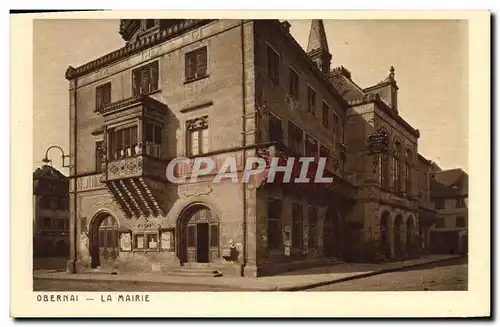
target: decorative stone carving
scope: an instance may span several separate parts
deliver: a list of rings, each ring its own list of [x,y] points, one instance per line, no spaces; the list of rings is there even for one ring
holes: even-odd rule
[[[185,189],[183,193],[186,198],[189,197],[204,195],[209,195],[213,192],[213,188],[210,186],[205,186],[207,187],[199,188],[189,188]]]
[[[93,202],[93,207],[97,207],[96,208],[105,206],[106,205],[111,204],[115,201],[112,199],[105,199],[103,200],[97,200]]]
[[[187,129],[190,130],[197,130],[201,129],[208,128],[208,116],[205,116],[201,117],[193,119],[187,121]]]

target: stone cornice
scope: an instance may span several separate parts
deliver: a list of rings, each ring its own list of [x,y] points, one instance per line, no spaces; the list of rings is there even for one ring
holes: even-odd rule
[[[101,57],[76,68],[69,66],[65,75],[66,79],[71,80],[87,74],[137,53],[186,32],[186,31],[206,24],[214,20],[202,19],[193,19],[189,20],[185,20],[164,30],[160,30],[153,34],[140,39],[134,42],[131,42],[125,46]]]
[[[414,136],[419,139],[420,133],[418,129],[415,129],[398,114],[392,109],[380,98],[378,94],[368,93],[362,97],[355,100],[352,100],[347,103],[351,106],[356,106],[369,103],[375,103],[387,114],[401,125],[407,130]]]

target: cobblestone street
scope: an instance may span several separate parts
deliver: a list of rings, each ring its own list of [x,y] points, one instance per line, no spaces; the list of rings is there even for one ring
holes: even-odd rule
[[[431,264],[417,268],[378,275],[319,287],[307,291],[449,291],[453,290],[462,291],[466,291],[468,286],[468,271],[467,258],[461,258],[457,260],[440,263]]]

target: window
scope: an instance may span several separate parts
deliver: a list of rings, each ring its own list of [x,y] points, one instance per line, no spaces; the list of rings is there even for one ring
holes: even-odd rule
[[[332,110],[333,114],[333,117],[332,130],[335,135],[337,135],[338,132],[341,136],[341,132],[340,134],[341,127],[339,125],[339,118],[337,114]]]
[[[40,207],[44,209],[49,209],[50,207],[50,197],[46,196],[42,196],[40,199]]]
[[[280,74],[280,70],[279,55],[273,48],[268,45],[267,48],[267,63],[268,75],[270,79],[274,84],[279,85]]]
[[[162,157],[161,156],[162,132],[162,128],[155,124],[147,123],[145,126],[146,135],[145,133],[145,154],[158,158]]]
[[[47,229],[50,229],[51,227],[51,219],[49,218],[43,218],[43,227]]]
[[[406,192],[408,195],[412,195],[412,179],[411,168],[409,163],[407,163],[405,167],[405,174],[406,188]]]
[[[407,150],[405,154],[405,158],[406,162],[405,167],[405,188],[406,192],[408,195],[412,195],[412,183],[411,164],[411,154],[410,150]]]
[[[109,135],[110,139],[111,146],[110,148],[113,159],[118,159],[130,156],[137,154],[137,144],[138,146],[137,137],[137,126],[132,126],[130,127],[112,130]]]
[[[465,203],[464,198],[460,197],[461,198],[456,198],[455,200],[456,204],[456,208],[463,208],[465,207]]]
[[[436,199],[435,201],[435,205],[436,209],[444,209],[444,199]]]
[[[380,153],[378,158],[379,170],[378,168],[379,176],[378,174],[379,183],[381,188],[386,189],[389,187],[389,172],[388,174],[389,169],[388,168],[389,164],[388,155],[384,153]]]
[[[102,172],[102,164],[104,163],[105,159],[105,153],[103,145],[103,141],[99,141],[95,143],[95,171],[98,172]]]
[[[58,210],[59,206],[59,203],[58,198],[51,198],[50,201],[50,209],[54,210]]]
[[[401,174],[400,159],[400,155],[401,147],[399,143],[400,142],[396,142],[394,147],[393,160],[393,172],[394,192],[399,194],[402,190],[401,189]]]
[[[147,248],[150,249],[157,249],[158,247],[158,235],[156,234],[148,234],[147,237]]]
[[[132,71],[133,81],[133,97],[141,94],[147,94],[158,90],[159,81],[158,60],[149,64],[143,66],[136,69]]]
[[[198,79],[207,76],[207,48],[203,47],[190,52],[185,54],[185,76],[186,82]]]
[[[96,87],[96,100],[95,107],[96,111],[99,110],[109,103],[111,103],[111,82],[107,83]]]
[[[282,243],[281,223],[282,207],[282,201],[278,199],[271,199],[271,197],[268,201],[268,209],[267,230],[268,248],[272,250],[281,248]]]
[[[154,27],[155,25],[155,20],[153,19],[146,19],[145,22],[145,27],[146,29],[150,29]]]
[[[316,248],[318,244],[318,218],[317,209],[314,207],[310,206],[309,209],[309,248]]]
[[[456,227],[465,227],[466,222],[465,221],[465,217],[463,216],[457,216],[456,219]]]
[[[316,100],[316,93],[309,85],[308,87],[308,104],[307,108],[308,112],[315,116]]]
[[[443,218],[437,218],[435,225],[435,228],[443,228],[445,227],[444,220]]]
[[[195,156],[200,154],[207,153],[209,145],[209,141],[208,116],[202,117],[187,121],[187,155]]]
[[[144,249],[144,235],[138,234],[140,235],[135,235],[135,248],[140,249]]]
[[[59,205],[58,209],[61,211],[67,211],[69,207],[68,199],[66,198],[60,198],[59,201]]]
[[[281,120],[271,115],[270,119],[269,120],[269,141],[272,142],[281,142],[283,137],[282,124]]]
[[[290,79],[289,90],[289,94],[292,98],[297,99],[299,99],[299,77],[297,73],[294,69],[290,67],[289,70]]]
[[[302,249],[303,245],[303,212],[302,205],[298,203],[293,203],[292,214],[292,246],[293,248]]]
[[[322,112],[322,121],[324,126],[327,127],[329,126],[329,115],[330,109],[327,103],[323,101]]]
[[[306,136],[305,152],[306,157],[312,157],[316,158],[318,155],[318,145],[317,141],[307,135]]]
[[[65,219],[59,218],[57,220],[57,229],[61,230],[65,230],[66,226]]]
[[[288,129],[289,146],[291,150],[298,154],[302,154],[303,152],[303,133],[301,129],[291,122],[289,122]]]

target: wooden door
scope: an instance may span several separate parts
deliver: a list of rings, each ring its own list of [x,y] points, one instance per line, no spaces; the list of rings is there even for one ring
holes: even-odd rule
[[[186,231],[187,249],[187,261],[190,262],[196,262],[197,259],[196,254],[196,248],[197,242],[196,237],[197,233],[196,228],[196,224],[188,224],[187,227]]]
[[[119,253],[118,242],[119,244],[118,225],[115,219],[111,216],[107,216],[107,217],[103,219],[99,227],[98,232],[98,237],[99,259],[99,264],[102,265],[110,264],[112,262],[116,259]]]

